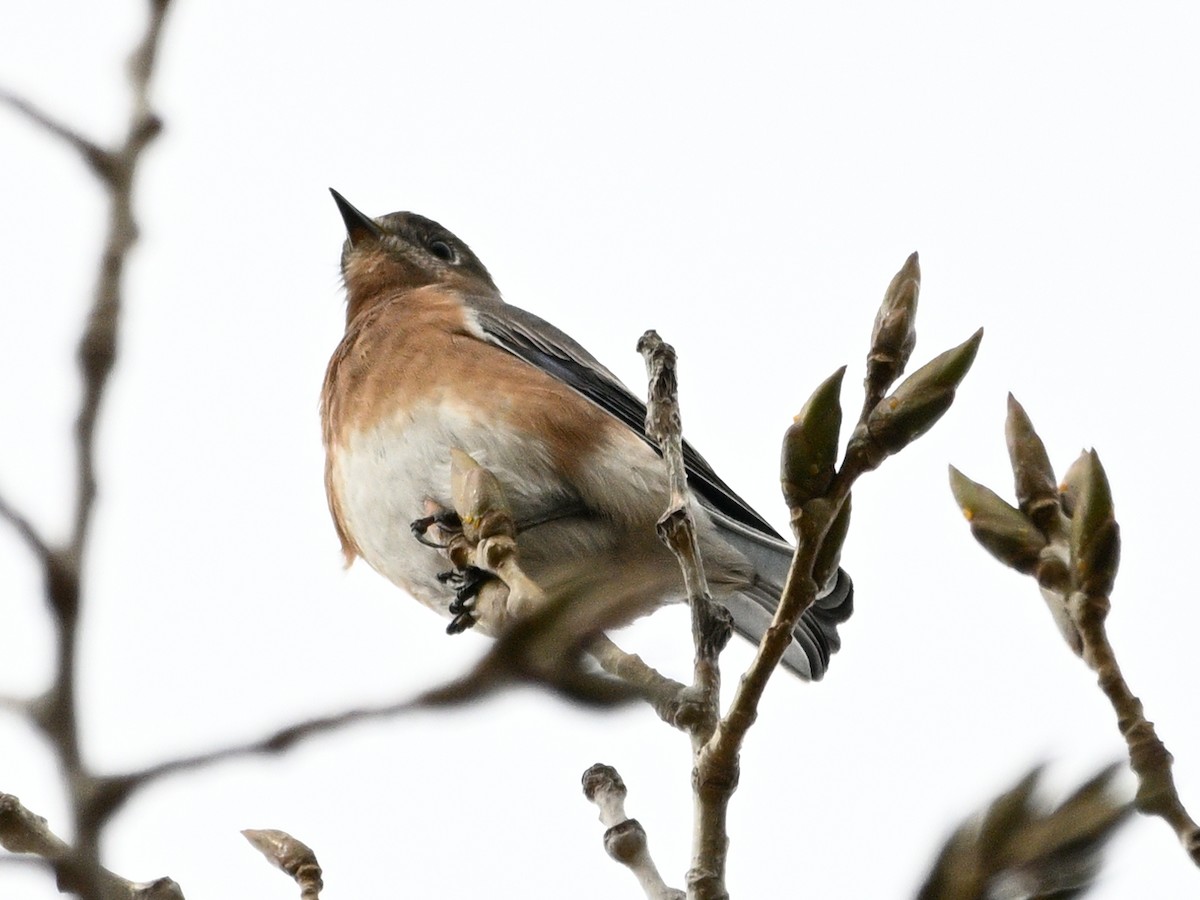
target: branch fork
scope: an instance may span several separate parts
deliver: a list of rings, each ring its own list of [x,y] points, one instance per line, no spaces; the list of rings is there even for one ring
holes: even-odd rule
[[[1035,577],[1067,644],[1096,673],[1098,685],[1112,704],[1138,783],[1135,805],[1142,813],[1162,818],[1174,831],[1189,858],[1200,868],[1200,828],[1187,812],[1179,796],[1171,772],[1172,758],[1121,673],[1105,627],[1120,557],[1120,535],[1107,476],[1095,450],[1084,452],[1070,467],[1059,488],[1046,450],[1023,407],[1009,394],[1006,435],[1018,503],[1015,508],[992,491],[950,467],[951,489],[978,542],[1004,565]]]

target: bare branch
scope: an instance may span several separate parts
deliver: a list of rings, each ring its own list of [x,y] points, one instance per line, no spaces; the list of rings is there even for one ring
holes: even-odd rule
[[[103,177],[111,163],[111,155],[97,144],[60,122],[25,99],[17,96],[6,90],[0,89],[0,103],[7,105],[23,115],[36,125],[67,144],[77,151],[94,172]]]
[[[4,497],[0,495],[0,519],[9,522],[24,541],[32,553],[44,564],[51,554],[51,550],[31,522],[8,503]]]
[[[664,882],[649,852],[647,836],[643,827],[637,820],[628,818],[624,809],[626,787],[618,772],[613,767],[597,763],[587,769],[582,778],[584,795],[598,807],[600,820],[607,828],[604,837],[604,847],[609,856],[629,869],[638,880],[648,900],[685,900],[684,892],[670,887]]]
[[[697,700],[707,711],[707,716],[692,727],[693,748],[697,750],[711,735],[717,719],[720,687],[719,654],[728,642],[732,630],[729,612],[712,601],[704,571],[697,535],[689,505],[686,470],[682,448],[682,428],[678,400],[675,349],[650,329],[638,340],[637,349],[645,361],[648,379],[646,434],[660,446],[667,469],[670,493],[667,510],[658,522],[659,536],[675,555],[680,565],[692,614],[692,627],[695,649],[693,689]]]
[[[1115,711],[1133,769],[1139,781],[1135,805],[1140,812],[1161,818],[1172,828],[1192,862],[1200,867],[1200,827],[1186,810],[1177,790],[1171,770],[1173,760],[1122,674],[1105,628],[1120,557],[1120,531],[1106,474],[1095,451],[1085,451],[1069,469],[1058,492],[1053,489],[1053,472],[1043,444],[1023,408],[1009,395],[1006,434],[1020,509],[1011,507],[991,491],[951,469],[952,491],[977,540],[1006,566],[1034,576],[1067,643],[1097,675],[1098,684]]]
[[[728,896],[724,882],[728,846],[726,815],[740,773],[740,749],[754,720],[766,685],[791,644],[796,624],[817,598],[819,573],[823,582],[833,572],[846,524],[845,510],[855,481],[922,435],[951,407],[957,387],[972,365],[983,331],[931,360],[903,381],[889,397],[872,401],[873,393],[882,393],[903,370],[915,341],[914,320],[918,273],[914,254],[890,286],[883,305],[905,310],[888,326],[884,309],[872,338],[872,355],[880,365],[865,387],[868,397],[839,470],[829,471],[841,421],[839,393],[841,370],[818,387],[785,438],[783,484],[797,546],[773,620],[761,640],[754,658],[739,682],[737,692],[711,738],[696,754],[693,778],[697,808],[693,867],[688,874],[689,895],[704,900],[722,900]]]
[[[625,652],[603,633],[595,638],[588,649],[589,654],[596,660],[603,670],[638,689],[662,720],[675,727],[689,731],[702,722],[705,715],[703,704],[693,689],[662,674],[644,662],[640,656]]]
[[[99,864],[99,832],[120,799],[120,791],[106,790],[112,783],[94,778],[83,763],[78,734],[75,688],[82,566],[96,498],[95,441],[97,423],[108,380],[116,358],[119,315],[122,304],[122,275],[138,233],[132,210],[134,177],[144,150],[161,129],[161,121],[149,109],[149,88],[169,0],[149,0],[149,15],[144,35],[130,58],[130,76],[133,101],[125,139],[115,150],[105,150],[26,101],[9,93],[0,93],[0,99],[43,129],[78,150],[107,189],[109,201],[109,219],[93,298],[76,351],[84,386],[74,428],[77,493],[70,538],[62,549],[51,549],[27,520],[6,504],[0,504],[0,516],[12,524],[42,562],[46,596],[56,629],[56,661],[54,682],[44,696],[25,707],[50,740],[70,788],[76,845],[56,865],[62,878],[63,866],[70,862],[72,888],[87,898],[108,897],[105,878]]]
[[[1082,642],[1082,658],[1096,674],[1098,685],[1109,700],[1117,716],[1119,728],[1127,744],[1131,766],[1138,778],[1136,805],[1140,812],[1161,818],[1173,829],[1193,864],[1200,866],[1200,828],[1187,811],[1178,793],[1171,770],[1173,757],[1159,738],[1152,723],[1146,718],[1142,702],[1130,689],[1121,671],[1106,632],[1105,621],[1111,604],[1107,592],[1116,571],[1116,523],[1111,514],[1111,498],[1107,497],[1100,515],[1088,516],[1095,508],[1095,495],[1101,492],[1107,496],[1107,481],[1094,451],[1089,456],[1082,500],[1072,519],[1073,532],[1089,530],[1089,517],[1092,534],[1077,541],[1073,535],[1071,572],[1076,588],[1068,598],[1066,608]],[[1089,542],[1099,546],[1089,552]]]
[[[1172,828],[1193,864],[1200,866],[1200,828],[1187,811],[1180,797],[1171,771],[1173,758],[1157,734],[1153,724],[1146,718],[1141,700],[1132,693],[1121,672],[1106,633],[1103,609],[1107,609],[1107,597],[1102,604],[1098,598],[1075,595],[1070,610],[1083,642],[1083,658],[1096,674],[1098,683],[1117,715],[1119,728],[1127,744],[1131,766],[1139,779],[1135,803],[1139,812],[1161,818]]]
[[[585,604],[571,603],[569,599],[549,601],[546,607],[513,624],[471,671],[455,680],[426,691],[417,696],[382,705],[353,708],[326,716],[316,717],[279,729],[260,739],[165,761],[130,773],[91,779],[88,785],[88,814],[101,822],[139,790],[164,777],[215,765],[231,759],[284,753],[305,740],[365,722],[393,718],[413,711],[475,702],[503,688],[522,683],[532,683],[547,687],[568,701],[607,708],[644,697],[641,688],[616,679],[599,676],[584,669],[582,659],[586,647],[596,638],[595,621],[575,615]]]
[[[421,700],[417,698],[380,706],[349,709],[337,714],[309,719],[277,730],[262,738],[244,743],[166,761],[132,772],[101,779],[101,791],[107,799],[107,804],[114,810],[137,791],[164,777],[211,766],[226,761],[250,756],[279,754],[310,738],[344,728],[356,723],[390,718],[421,707]]]
[[[178,884],[167,877],[143,883],[129,881],[80,856],[74,849],[51,831],[46,820],[26,809],[14,795],[0,793],[0,846],[13,853],[28,854],[41,858],[53,868],[58,878],[60,890],[84,890],[93,886],[99,892],[91,894],[106,900],[183,900],[183,893]]]
[[[732,633],[729,611],[711,601],[695,528],[689,507],[678,400],[674,349],[650,329],[638,341],[638,350],[645,360],[649,384],[645,432],[660,445],[667,469],[670,488],[668,508],[658,524],[659,535],[676,556],[682,571],[692,616],[692,629],[695,652],[692,690],[699,715],[689,729],[692,744],[694,801],[692,863],[687,879],[689,893],[698,897],[725,898],[725,864],[728,848],[727,805],[738,779],[739,763],[737,748],[721,757],[717,766],[712,765],[708,748],[718,727],[720,691],[719,655]]]
[[[161,121],[149,108],[149,89],[168,0],[149,0],[150,15],[144,37],[131,56],[130,65],[133,106],[123,145],[109,155],[109,163],[100,174],[110,190],[109,224],[91,310],[76,352],[84,379],[83,396],[75,427],[79,492],[71,545],[79,556],[86,539],[95,497],[94,433],[107,380],[115,362],[118,321],[122,303],[121,282],[128,255],[137,239],[137,228],[132,208],[134,178],[143,150],[161,130]]]

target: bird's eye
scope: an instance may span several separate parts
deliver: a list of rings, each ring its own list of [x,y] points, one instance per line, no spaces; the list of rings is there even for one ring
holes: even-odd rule
[[[428,244],[429,251],[435,256],[447,262],[453,262],[455,259],[455,253],[452,247],[444,241],[435,239]]]

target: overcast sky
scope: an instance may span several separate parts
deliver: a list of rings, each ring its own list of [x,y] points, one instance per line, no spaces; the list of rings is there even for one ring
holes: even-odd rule
[[[883,287],[914,248],[924,266],[916,363],[986,328],[982,350],[954,408],[932,433],[861,482],[843,563],[857,582],[856,611],[825,682],[774,681],[747,744],[730,823],[733,896],[900,897],[912,894],[939,843],[958,820],[1043,760],[1060,790],[1124,754],[1113,712],[1062,642],[1031,582],[1003,569],[975,546],[946,486],[947,462],[1009,494],[1003,400],[1010,389],[1027,407],[1061,473],[1084,445],[1098,448],[1112,482],[1125,545],[1109,628],[1124,671],[1173,752],[1181,794],[1200,811],[1200,726],[1195,693],[1200,614],[1194,590],[1196,263],[1200,239],[1199,6],[1182,3],[1010,3],[983,13],[973,4],[178,3],[169,17],[153,98],[167,125],[140,170],[136,208],[144,233],[128,272],[120,354],[100,430],[101,493],[88,568],[81,689],[87,759],[107,773],[258,736],[304,716],[407,695],[461,671],[487,647],[481,636],[446,637],[442,621],[361,564],[344,573],[324,498],[316,395],[344,316],[336,268],[343,231],[328,185],[372,215],[406,208],[439,220],[473,246],[509,300],[559,324],[640,392],[639,334],[653,326],[679,349],[685,431],[725,479],[782,529],[787,519],[777,489],[778,438],[813,386],[847,363],[845,406],[857,412],[867,338]],[[109,867],[136,880],[172,875],[191,897],[292,897],[295,890],[238,836],[243,827],[282,827],[316,848],[330,897],[637,897],[635,881],[604,855],[595,809],[579,793],[579,774],[596,760],[618,766],[666,879],[682,885],[690,836],[689,743],[642,708],[600,715],[523,690],[457,713],[415,716],[313,741],[278,759],[237,762],[164,782],[137,796],[111,825],[104,847]],[[52,536],[65,534],[73,486],[69,434],[79,392],[72,353],[95,273],[105,201],[73,153],[0,110],[0,492]],[[117,136],[125,115],[124,57],[142,29],[141,2],[12,4],[0,29],[0,82],[101,140]],[[47,685],[52,645],[35,566],[8,529],[0,529],[0,694],[31,695]],[[1096,898],[1193,896],[1200,878],[1161,821],[1134,821],[1117,843]],[[22,722],[0,716],[0,785],[65,831],[65,803],[47,750]],[[679,677],[690,661],[686,612],[678,608],[636,625],[620,640]],[[52,880],[26,867],[0,865],[0,897],[54,897]],[[750,655],[739,642],[726,655],[728,685]]]

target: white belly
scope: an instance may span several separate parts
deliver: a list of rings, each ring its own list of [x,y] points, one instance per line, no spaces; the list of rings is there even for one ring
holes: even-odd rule
[[[581,474],[568,484],[541,444],[496,421],[481,424],[477,416],[469,416],[447,403],[412,416],[404,415],[385,420],[371,429],[353,433],[337,451],[332,473],[345,528],[369,565],[427,605],[444,613],[453,595],[436,577],[451,564],[437,551],[416,541],[408,524],[427,514],[428,501],[451,509],[449,450],[461,448],[498,477],[518,524],[573,510],[580,518],[539,527],[521,542],[523,563],[532,576],[546,575],[546,566],[589,557],[613,546],[632,525],[654,542],[653,522],[665,507],[665,479],[661,459],[630,431],[617,430],[576,470]]]

